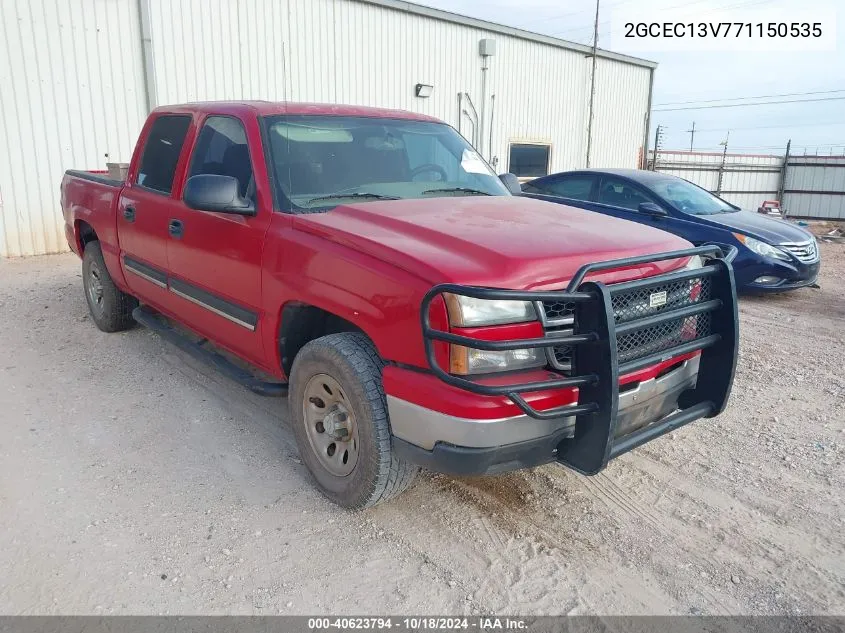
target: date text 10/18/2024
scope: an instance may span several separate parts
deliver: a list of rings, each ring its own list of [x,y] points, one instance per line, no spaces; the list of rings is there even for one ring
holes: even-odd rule
[[[435,617],[422,616],[418,617],[336,617],[321,617],[308,619],[308,630],[315,631],[346,630],[388,630],[401,632],[408,631],[461,631],[466,630],[489,631],[509,630],[517,631],[526,629],[528,624],[526,620],[519,618],[487,616],[469,617]]]

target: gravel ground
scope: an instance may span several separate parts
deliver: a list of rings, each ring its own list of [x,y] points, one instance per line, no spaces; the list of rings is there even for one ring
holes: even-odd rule
[[[730,409],[718,419],[694,424],[616,460],[600,475],[588,479],[554,465],[485,479],[425,475],[398,500],[361,513],[348,513],[329,504],[312,488],[286,423],[286,402],[257,397],[193,361],[142,328],[116,335],[101,334],[89,320],[82,293],[79,261],[69,254],[0,262],[0,614],[522,613],[527,614],[845,614],[845,376],[842,368],[845,357],[845,244],[823,244],[822,290],[805,289],[781,296],[741,300],[741,355]]]

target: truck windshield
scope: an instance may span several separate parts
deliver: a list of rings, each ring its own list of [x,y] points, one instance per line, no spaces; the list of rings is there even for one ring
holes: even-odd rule
[[[445,124],[409,120],[360,117],[314,116],[285,116],[265,117],[266,140],[269,147],[272,174],[281,207],[294,210],[326,208],[353,201],[378,203],[385,200],[454,196],[511,195],[495,173],[469,144],[452,128]]]
[[[685,213],[696,215],[709,215],[714,214],[736,212],[738,209],[704,189],[681,179],[668,178],[651,184],[650,188],[657,194],[673,205],[677,209]]]

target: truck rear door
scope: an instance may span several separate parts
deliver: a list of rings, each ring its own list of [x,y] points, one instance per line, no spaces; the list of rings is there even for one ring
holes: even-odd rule
[[[117,227],[126,281],[132,291],[142,299],[160,308],[169,309],[174,299],[168,291],[168,253],[168,220],[180,202],[173,197],[174,184],[181,164],[186,158],[185,143],[193,118],[186,114],[162,114],[150,118],[138,143],[143,143],[128,176],[128,184],[123,188],[117,207]]]
[[[178,234],[171,231],[167,240],[167,249],[171,292],[177,297],[179,318],[193,329],[257,365],[267,367],[261,334],[266,321],[261,313],[261,261],[264,238],[272,215],[272,201],[256,195],[256,182],[253,169],[254,161],[263,161],[257,119],[244,120],[230,115],[209,114],[199,121],[199,130],[184,181],[195,175],[212,174],[231,176],[238,180],[241,195],[251,200],[256,210],[255,216],[197,210],[187,207],[180,198],[170,209],[167,224],[179,226]]]

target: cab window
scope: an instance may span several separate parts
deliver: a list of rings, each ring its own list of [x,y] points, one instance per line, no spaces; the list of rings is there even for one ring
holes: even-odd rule
[[[227,116],[212,116],[207,118],[200,131],[189,171],[189,177],[197,175],[210,174],[230,176],[238,180],[240,196],[251,200],[254,193],[254,179],[245,130],[241,120]]]
[[[151,127],[145,145],[136,179],[136,183],[146,188],[165,194],[170,194],[179,158],[191,120],[191,116],[183,115],[166,115],[157,117]]]

